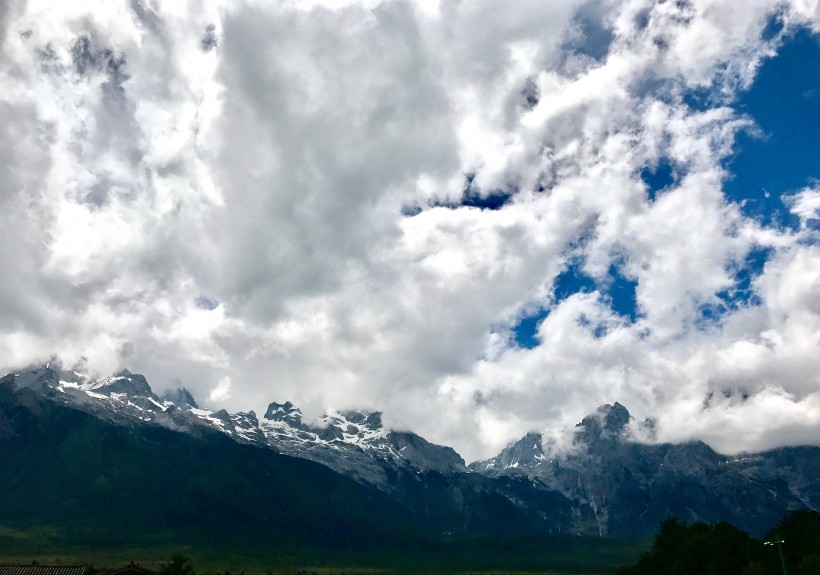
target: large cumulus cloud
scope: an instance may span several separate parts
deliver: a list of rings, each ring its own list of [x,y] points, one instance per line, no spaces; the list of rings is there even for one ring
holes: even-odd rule
[[[569,425],[604,401],[620,400],[639,416],[657,416],[657,440],[704,439],[726,452],[817,440],[820,423],[820,256],[817,245],[818,193],[813,181],[786,199],[800,225],[779,229],[749,218],[723,195],[725,164],[740,130],[755,131],[754,120],[733,109],[738,93],[752,85],[758,68],[797,27],[820,27],[817,2],[625,1],[467,1],[155,2],[136,0],[90,5],[15,0],[0,7],[0,230],[0,365],[9,369],[55,356],[100,374],[126,366],[144,372],[158,389],[181,382],[203,398],[238,410],[288,398],[312,411],[356,406],[384,409],[387,421],[456,447],[468,458],[490,455],[519,434]],[[614,271],[635,285],[635,320],[614,310],[605,290]],[[595,281],[597,288],[558,298],[554,280],[572,264]],[[767,261],[746,287],[754,296],[726,304],[750,255],[763,252]],[[543,314],[533,349],[519,348],[511,333],[522,316]],[[651,198],[639,174],[664,163],[676,174],[670,186]],[[773,17],[785,24],[775,36],[762,34]],[[503,199],[500,209],[477,208],[487,196]],[[686,94],[706,94],[707,106],[693,107]]]

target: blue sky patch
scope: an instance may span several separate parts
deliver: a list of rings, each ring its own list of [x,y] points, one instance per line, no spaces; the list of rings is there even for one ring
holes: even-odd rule
[[[727,305],[734,309],[742,305],[756,305],[760,303],[759,297],[754,292],[752,285],[753,280],[761,274],[767,261],[772,253],[772,249],[767,247],[754,250],[748,254],[743,265],[736,272],[734,276],[735,284],[730,290],[725,290],[717,294]]]
[[[548,310],[542,309],[536,313],[523,318],[513,327],[513,338],[517,346],[522,348],[531,349],[537,346],[539,342],[536,336],[537,332],[538,326],[549,314]]]
[[[750,90],[741,95],[736,105],[737,110],[753,118],[763,133],[763,137],[741,132],[736,143],[736,153],[724,164],[731,175],[723,188],[728,200],[737,202],[746,216],[755,218],[767,225],[797,227],[800,223],[788,210],[782,200],[783,196],[800,189],[820,177],[820,40],[807,29],[800,29],[791,37],[786,39],[776,56],[763,63]]]
[[[597,289],[601,293],[604,300],[608,302],[612,310],[634,322],[637,317],[637,308],[636,293],[637,281],[624,277],[615,264],[611,265],[607,278],[597,282],[583,271],[584,260],[580,258],[573,258],[566,269],[557,276],[553,284],[554,301],[556,305],[576,293],[588,293]],[[539,345],[536,336],[538,326],[549,314],[549,309],[542,309],[536,313],[523,317],[513,328],[513,339],[519,347],[530,349]],[[598,326],[595,330],[595,337],[600,337],[605,334],[605,326]]]
[[[200,296],[195,299],[195,303],[196,307],[205,310],[210,311],[216,309],[220,305],[218,300],[204,296]]]
[[[554,294],[554,300],[557,304],[572,295],[579,292],[589,292],[594,290],[596,286],[594,280],[583,272],[584,259],[580,258],[574,258],[569,264],[555,279],[553,284]]]
[[[480,190],[475,184],[476,173],[467,173],[465,176],[463,192],[461,200],[457,201],[445,201],[433,202],[429,207],[442,207],[450,209],[456,209],[462,207],[472,207],[484,210],[498,210],[511,201],[517,190],[511,187],[507,190],[493,190],[486,194],[482,194]],[[406,217],[412,217],[417,215],[425,209],[418,205],[406,205],[401,208],[402,215]]]
[[[475,193],[465,194],[459,206],[462,207],[476,207],[481,209],[498,210],[508,203],[514,194],[502,192],[493,192],[485,196]]]
[[[502,208],[513,196],[515,192],[510,192],[498,190],[482,195],[475,183],[476,174],[472,173],[465,174],[465,181],[462,201],[457,205],[468,207],[476,207],[482,209],[497,210]]]
[[[579,36],[564,44],[562,49],[566,52],[573,52],[587,56],[597,61],[605,60],[615,36],[611,28],[605,20],[606,16],[605,9],[599,1],[583,5],[575,15],[573,20],[580,32]]]
[[[770,41],[775,39],[784,29],[785,23],[781,14],[778,14],[771,18],[770,18],[765,27],[762,34],[762,39],[765,41]]]
[[[682,100],[684,104],[694,111],[705,112],[714,106],[714,93],[712,87],[698,87],[687,91],[682,96]]]
[[[671,165],[666,159],[662,159],[655,168],[646,167],[640,172],[640,176],[647,188],[647,193],[650,201],[654,201],[659,192],[675,183],[675,179],[673,169]]]
[[[698,326],[703,328],[713,323],[719,322],[725,314],[743,307],[760,305],[761,299],[753,288],[753,282],[763,271],[765,265],[772,253],[772,248],[760,248],[749,253],[742,265],[735,272],[733,277],[734,285],[715,294],[719,302],[701,306],[700,311],[701,316]]]
[[[417,205],[405,205],[401,207],[401,212],[402,216],[407,217],[413,217],[417,215],[423,211],[421,207]]]
[[[611,308],[618,314],[629,318],[632,323],[637,319],[637,304],[636,295],[637,281],[629,279],[622,275],[614,263],[609,270],[609,280],[608,285],[603,288],[599,285],[599,289],[605,296],[609,300]]]

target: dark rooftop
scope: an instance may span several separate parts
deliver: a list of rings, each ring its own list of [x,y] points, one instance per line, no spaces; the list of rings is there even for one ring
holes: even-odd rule
[[[0,564],[0,575],[85,575],[88,565],[70,566],[56,566],[34,565],[16,565]]]
[[[155,571],[150,570],[133,563],[124,567],[113,569],[103,571],[100,575],[158,575]]]

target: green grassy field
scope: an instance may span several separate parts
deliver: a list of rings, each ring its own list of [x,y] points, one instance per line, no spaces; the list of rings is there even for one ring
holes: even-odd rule
[[[648,547],[648,542],[573,537],[561,538],[526,538],[512,539],[482,538],[416,543],[403,547],[367,549],[265,548],[240,548],[215,545],[171,545],[167,544],[94,546],[61,544],[55,533],[47,530],[23,532],[0,528],[0,562],[11,563],[70,564],[87,563],[99,568],[122,566],[132,561],[156,570],[176,553],[189,557],[196,573],[244,572],[248,575],[265,575],[269,573],[330,575],[334,574],[413,573],[489,573],[504,574],[522,573],[579,574],[612,573],[621,565],[634,563]]]

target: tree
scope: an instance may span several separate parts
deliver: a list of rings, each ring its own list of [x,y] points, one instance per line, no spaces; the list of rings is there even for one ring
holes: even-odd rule
[[[619,571],[619,575],[718,575],[729,574],[752,575],[781,575],[782,571],[777,551],[725,522],[712,525],[697,523],[691,525],[672,519],[663,522],[650,550],[645,553],[636,565],[624,567]],[[784,540],[783,550],[790,575],[816,575],[820,573],[820,513],[804,510],[791,511],[763,540],[766,541]]]
[[[790,573],[801,575],[805,574],[814,575],[820,572],[820,513],[808,510],[794,510],[787,515],[765,536],[764,541],[783,540],[783,554]]]
[[[170,563],[162,565],[160,569],[160,575],[195,575],[195,572],[193,568],[190,564],[190,558],[184,556],[176,553],[172,558]]]
[[[673,520],[663,522],[651,548],[640,560],[637,565],[623,568],[619,573],[623,575],[721,575],[731,573],[742,573],[749,564],[762,558],[762,543],[751,538],[747,534],[724,522],[713,525],[698,522],[690,525]],[[748,575],[757,575],[757,571],[751,567]]]

